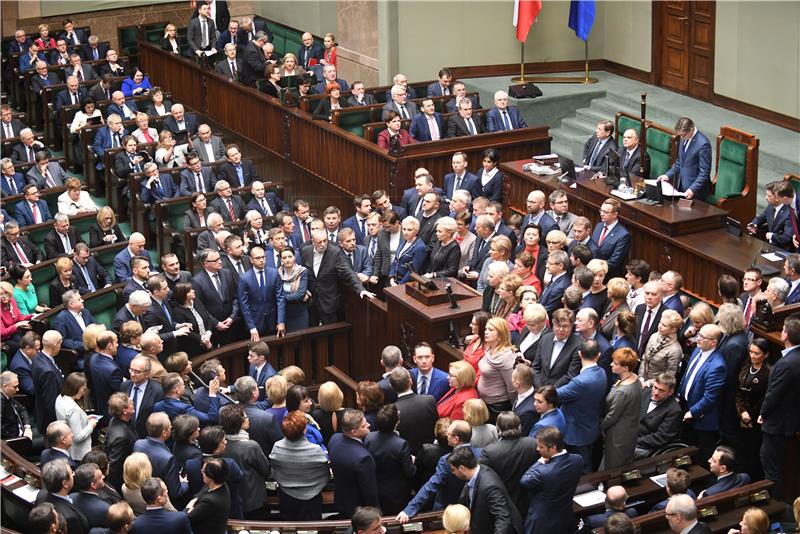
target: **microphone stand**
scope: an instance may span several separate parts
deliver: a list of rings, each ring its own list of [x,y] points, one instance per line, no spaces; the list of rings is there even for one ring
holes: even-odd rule
[[[207,388],[209,387],[208,384],[203,381],[194,371],[190,371],[191,376],[199,383],[203,386]],[[233,399],[229,396],[220,390],[218,394],[230,402],[234,404],[238,404],[239,402]]]

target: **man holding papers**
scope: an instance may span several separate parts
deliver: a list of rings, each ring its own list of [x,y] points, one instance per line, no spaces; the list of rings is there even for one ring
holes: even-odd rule
[[[683,117],[677,121],[675,128],[681,139],[677,159],[667,173],[658,177],[661,180],[673,182],[677,190],[685,193],[685,198],[690,199],[696,198],[702,200],[710,194],[711,146],[707,137],[697,130],[691,118]]]

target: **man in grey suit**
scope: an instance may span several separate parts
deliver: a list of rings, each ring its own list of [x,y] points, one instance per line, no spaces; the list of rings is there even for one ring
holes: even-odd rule
[[[347,102],[352,106],[360,106],[375,104],[375,97],[371,94],[366,94],[364,85],[362,81],[354,81],[351,87],[352,96],[347,99]]]
[[[666,373],[662,373],[657,376],[650,389],[643,392],[642,398],[641,415],[635,452],[636,459],[649,457],[662,447],[676,440],[681,428],[683,413],[678,400],[673,396],[676,385],[676,380],[674,376]]]
[[[212,135],[211,127],[207,124],[201,124],[198,128],[198,135],[192,139],[194,150],[200,158],[203,163],[207,164],[222,160],[227,161],[224,144],[219,136]]]
[[[187,31],[188,49],[191,56],[201,57],[205,51],[210,51],[212,57],[216,52],[214,46],[218,37],[214,20],[209,17],[209,7],[207,3],[203,2],[198,5],[198,17],[190,19]]]
[[[224,48],[225,58],[216,63],[215,70],[216,72],[232,80],[238,81],[240,72],[242,67],[242,60],[237,57],[237,46],[231,43],[227,43]]]
[[[408,101],[405,87],[399,84],[392,86],[391,93],[392,100],[384,105],[382,109],[382,120],[387,120],[388,114],[391,111],[398,113],[402,119],[411,119],[420,112],[414,102]]]
[[[569,211],[568,197],[564,191],[556,189],[549,195],[548,199],[550,207],[546,212],[556,223],[561,231],[570,237],[572,228],[577,216]]]
[[[43,150],[36,153],[36,164],[30,168],[26,176],[26,182],[29,184],[35,184],[39,190],[42,190],[63,185],[65,180],[68,178],[66,171],[62,168],[58,162],[50,162],[49,154]]]

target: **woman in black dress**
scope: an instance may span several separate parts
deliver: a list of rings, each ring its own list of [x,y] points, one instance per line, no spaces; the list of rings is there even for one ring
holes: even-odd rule
[[[202,478],[204,486],[187,506],[186,510],[194,533],[201,534],[217,534],[227,532],[227,520],[231,510],[231,495],[226,481],[228,473],[228,466],[221,458],[213,458],[205,462],[202,468]]]
[[[103,245],[107,245],[127,240],[116,220],[116,216],[113,209],[109,206],[105,206],[100,208],[97,214],[96,222],[91,225],[89,229],[89,243],[90,248],[95,248]]]
[[[179,282],[175,287],[173,294],[173,301],[175,305],[173,309],[173,322],[178,323],[192,323],[192,331],[184,338],[183,347],[190,356],[195,356],[208,351],[212,347],[211,340],[212,333],[210,316],[201,301],[195,299],[195,292],[191,284],[186,282]]]
[[[737,450],[737,458],[741,458],[744,463],[745,470],[750,474],[752,480],[759,480],[762,476],[762,470],[759,459],[759,453],[761,446],[761,426],[758,419],[766,392],[770,373],[770,369],[766,362],[766,358],[769,353],[769,344],[764,338],[754,338],[749,347],[749,362],[745,362],[738,377],[738,386],[735,396],[736,411],[739,417],[740,427],[739,437],[741,443]]]
[[[282,281],[285,303],[285,323],[287,332],[292,332],[309,327],[309,313],[307,301],[307,284],[308,270],[297,263],[295,251],[291,248],[285,248],[280,254],[281,265],[278,270]]]
[[[461,260],[461,249],[455,238],[457,227],[456,221],[450,217],[442,217],[436,223],[436,239],[432,240],[428,247],[427,268],[427,272],[426,276],[430,278],[443,277],[455,277],[458,273],[459,264]]]
[[[76,277],[73,273],[73,265],[72,260],[68,257],[61,257],[55,263],[56,276],[52,281],[49,286],[50,308],[55,307],[62,304],[62,298],[65,293],[70,290],[79,290]]]
[[[282,97],[284,90],[279,84],[281,77],[281,67],[273,65],[267,68],[267,79],[264,84],[262,91],[268,95],[278,99]]]

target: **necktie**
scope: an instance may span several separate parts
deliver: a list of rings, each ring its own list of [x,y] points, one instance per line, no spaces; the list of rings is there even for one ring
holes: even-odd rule
[[[205,193],[205,190],[203,181],[201,177],[200,173],[195,173],[196,183],[196,187],[197,191],[204,193]]]
[[[55,187],[56,185],[54,181],[49,173],[49,171],[45,168],[44,172],[43,172],[45,179],[46,184],[50,187]]]
[[[438,126],[433,116],[428,115],[427,118],[430,132],[431,140],[439,140],[440,136]]]
[[[330,233],[329,234],[329,239],[331,242],[335,242],[336,240],[336,235],[332,232]]]
[[[263,198],[260,200],[260,204],[265,215],[270,216],[274,215],[273,214],[267,202]]]
[[[79,81],[81,82],[84,80],[82,72],[82,68],[81,70],[76,70],[76,75]]]
[[[402,120],[403,119],[407,119],[408,117],[408,113],[407,113],[405,105],[400,104],[399,107]]]
[[[72,104],[74,105],[78,103],[77,94],[73,92],[70,92],[71,96]]]
[[[91,276],[89,274],[88,270],[85,265],[81,266],[81,270],[84,277],[87,283],[88,288],[93,292],[96,291],[96,287],[92,280]]]
[[[168,321],[170,327],[171,327],[173,323],[172,321],[171,314],[169,313],[167,305],[165,301],[162,301],[161,306],[165,314]]]
[[[29,162],[32,163],[35,161],[35,156],[33,148],[29,146],[28,148],[28,152]]]
[[[96,62],[99,58],[98,48],[97,50],[97,48],[93,48],[93,58]]]
[[[687,397],[691,390],[699,365],[698,365],[702,357],[702,352],[698,352],[697,356],[695,357],[694,361],[692,361],[686,374],[686,382],[684,382],[684,387],[682,395],[683,395],[684,399]]]
[[[471,118],[467,118],[465,122],[466,122],[468,130],[471,136],[476,134],[475,128],[473,122]]]
[[[365,228],[365,221],[364,219],[360,219],[359,222],[360,226],[360,230],[362,238],[366,235]]]
[[[147,143],[153,143],[154,141],[152,137],[148,132],[149,131],[146,130],[142,131],[142,134],[145,139]]]
[[[232,221],[236,220],[236,218],[233,209],[232,202],[229,197],[228,199],[226,199],[227,208],[230,219]]]
[[[420,383],[418,393],[420,395],[425,395],[427,394],[428,386],[428,380],[427,376],[421,374],[420,379]]]
[[[627,165],[627,164],[629,157],[629,153],[626,149],[624,156],[623,157],[623,161],[622,166],[624,169]]]
[[[596,161],[595,161],[603,143],[599,140],[595,145],[594,149],[590,157],[589,162],[588,161],[589,166],[594,166],[596,165]]]
[[[264,272],[259,270],[258,275],[259,287],[262,292],[263,293],[265,286],[264,276]]]
[[[62,235],[63,244],[65,252],[66,253],[70,253],[72,252],[72,248],[69,237],[68,235]]]
[[[22,424],[22,420],[16,407],[16,402],[9,398],[9,402],[12,408],[18,428],[19,436],[22,436],[24,429]]]
[[[299,222],[304,242],[309,240],[310,236],[308,228],[305,222]]]
[[[131,161],[130,165],[133,172],[141,172],[140,165],[135,163],[134,162],[134,157],[135,156],[131,155],[129,156]]]
[[[232,74],[232,78],[237,79],[237,71],[236,66],[234,61],[231,61],[230,66]]]
[[[509,117],[507,111],[504,110],[502,113],[503,116],[503,120],[505,127],[506,130],[513,130],[513,128]]]
[[[201,44],[201,48],[205,49],[208,45],[208,34],[207,25],[205,19],[201,19],[201,29],[202,35]]]
[[[214,285],[216,289],[220,296],[223,300],[224,302],[225,297],[224,297],[222,288],[221,283],[219,278],[219,274],[215,273],[212,277]]]
[[[37,224],[42,222],[40,213],[37,204],[30,204],[33,216],[34,222],[35,223]]]
[[[12,195],[14,195],[18,194],[18,193],[15,181],[13,177],[7,177],[9,189]]]
[[[7,139],[8,138],[14,137],[12,125],[9,123],[4,123],[6,135]]]
[[[163,198],[164,194],[163,188],[160,183],[160,180],[157,179],[154,184],[156,188],[156,192],[157,192],[160,198]]]
[[[442,94],[445,96],[449,96],[449,87],[444,87],[442,90]]]
[[[644,324],[640,335],[639,354],[644,355],[645,350],[647,346],[648,340],[648,333],[650,328],[650,324],[652,316],[652,310],[648,309]]]
[[[749,297],[747,301],[746,307],[744,313],[744,319],[745,327],[749,327],[753,306],[754,308],[754,301],[752,297]]]
[[[603,242],[606,236],[608,230],[608,226],[604,226],[599,239],[598,244],[598,245],[602,245]]]
[[[377,237],[373,236],[372,240],[371,238],[369,253],[370,260],[374,260],[375,255],[376,253]]]
[[[132,401],[134,405],[134,411],[133,418],[134,422],[136,420],[139,406],[138,405],[138,400],[140,391],[139,386],[134,386],[133,389],[133,396]]]
[[[236,261],[237,269],[240,275],[245,273],[244,272],[243,266],[241,260],[238,260]]]
[[[41,77],[42,80],[44,85],[49,86],[51,85],[51,83],[48,77]]]
[[[114,133],[113,135],[112,133],[112,148],[116,148],[120,146],[120,140],[119,135],[118,133]]]
[[[559,215],[556,215],[555,220],[556,224],[559,224],[561,219],[563,218]]]
[[[352,252],[348,252],[347,254],[348,260],[352,267],[355,267],[354,258],[353,259],[353,254]]]
[[[461,185],[463,180],[463,176],[457,176],[456,179],[454,190],[454,192],[461,189]]]
[[[23,264],[28,264],[29,262],[27,258],[19,244],[19,242],[15,242],[14,245],[15,250],[19,258]]]

